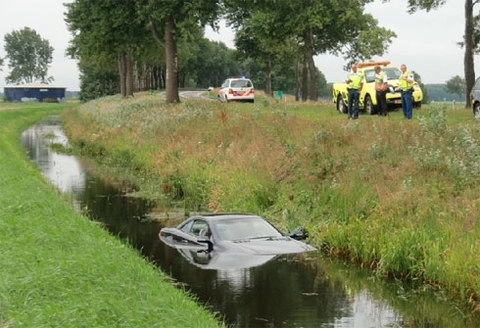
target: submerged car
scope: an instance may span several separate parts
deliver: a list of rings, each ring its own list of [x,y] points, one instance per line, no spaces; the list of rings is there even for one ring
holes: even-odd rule
[[[299,227],[292,232],[284,234],[265,219],[257,215],[225,213],[227,214],[211,214],[194,216],[187,219],[176,227],[165,227],[160,230],[159,239],[169,246],[176,248],[189,261],[199,266],[212,269],[226,269],[256,266],[262,264],[278,255],[300,253],[317,250],[316,248],[301,241],[307,238],[308,234],[304,229]]]
[[[223,102],[236,101],[241,101],[254,102],[254,98],[255,94],[253,84],[251,80],[243,77],[237,78],[229,78],[224,81],[220,88],[218,95],[219,100]]]

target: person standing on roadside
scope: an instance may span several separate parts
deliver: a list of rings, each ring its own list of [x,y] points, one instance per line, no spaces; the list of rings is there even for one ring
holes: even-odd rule
[[[402,73],[399,79],[400,81],[402,108],[405,119],[411,119],[413,114],[413,98],[412,94],[413,92],[414,78],[413,73],[407,70],[407,66],[403,63],[400,68]]]
[[[388,110],[386,96],[388,85],[388,78],[385,72],[381,68],[378,64],[375,68],[375,83],[376,97],[378,108],[378,115],[383,116],[387,116],[387,112]]]
[[[360,72],[358,70],[357,64],[352,64],[351,71],[346,80],[348,95],[348,119],[358,119],[359,113],[359,102],[360,92],[363,85],[364,75]]]

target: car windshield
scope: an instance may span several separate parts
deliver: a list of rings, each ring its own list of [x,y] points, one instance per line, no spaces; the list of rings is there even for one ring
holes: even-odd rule
[[[400,78],[401,72],[398,68],[392,67],[386,67],[381,69],[386,73],[388,80],[395,80]],[[375,80],[375,72],[372,68],[371,70],[365,70],[364,72],[365,76],[365,80],[367,83],[376,81]]]
[[[249,80],[232,80],[231,83],[231,87],[236,88],[247,88],[251,87],[251,84]]]
[[[259,217],[247,217],[249,218],[228,219],[215,222],[215,227],[218,237],[222,240],[242,240],[263,237],[279,237],[283,235],[265,220]]]
[[[229,79],[225,80],[221,86],[221,88],[225,88],[229,86],[229,80],[227,80]]]
[[[474,86],[475,89],[480,89],[480,78],[478,78],[475,83]]]
[[[399,79],[400,75],[401,75],[401,71],[397,68],[393,67],[388,67],[390,68],[384,68],[383,70],[386,74],[388,78],[388,80],[392,80]]]

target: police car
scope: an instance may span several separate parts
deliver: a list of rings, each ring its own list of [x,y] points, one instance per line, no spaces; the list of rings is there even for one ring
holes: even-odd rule
[[[232,78],[227,78],[223,83],[218,93],[218,97],[220,101],[224,102],[235,101],[239,101],[254,102],[254,88],[253,84],[251,80],[244,77],[236,77]]]

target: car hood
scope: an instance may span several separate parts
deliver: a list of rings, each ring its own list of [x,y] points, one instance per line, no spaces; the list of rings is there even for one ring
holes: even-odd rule
[[[223,241],[218,244],[225,251],[235,253],[239,253],[261,255],[276,255],[294,253],[298,253],[317,250],[316,248],[307,244],[289,237],[279,237],[275,238],[253,239],[233,241]]]

